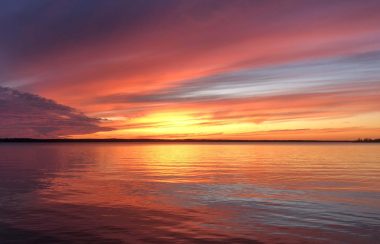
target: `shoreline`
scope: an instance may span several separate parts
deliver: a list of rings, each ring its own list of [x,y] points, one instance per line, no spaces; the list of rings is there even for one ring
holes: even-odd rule
[[[354,140],[246,140],[210,139],[119,139],[115,138],[105,139],[71,139],[65,138],[47,139],[25,138],[0,138],[0,143],[100,143],[105,142],[110,143],[380,143],[379,139],[370,140],[366,141]]]

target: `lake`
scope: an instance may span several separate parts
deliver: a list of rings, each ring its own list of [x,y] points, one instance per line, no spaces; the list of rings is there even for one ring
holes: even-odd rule
[[[0,143],[0,243],[156,243],[160,242],[191,243],[199,242],[252,243],[373,243],[380,241],[380,144],[346,143],[118,143]]]

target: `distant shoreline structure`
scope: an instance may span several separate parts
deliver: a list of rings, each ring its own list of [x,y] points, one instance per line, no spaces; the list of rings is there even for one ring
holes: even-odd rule
[[[165,143],[225,143],[271,143],[275,142],[282,143],[335,143],[339,142],[354,143],[380,143],[380,139],[368,139],[346,140],[239,140],[217,139],[119,139],[115,138],[101,139],[75,139],[63,138],[47,139],[25,138],[0,138],[0,143],[73,143],[80,142],[78,143],[99,142],[111,142],[120,143],[124,142],[132,143],[136,142],[137,143],[145,142],[158,143],[162,142]]]

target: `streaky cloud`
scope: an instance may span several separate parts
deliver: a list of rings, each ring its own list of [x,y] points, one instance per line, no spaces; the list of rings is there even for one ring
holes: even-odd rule
[[[280,95],[293,93],[299,93],[345,91],[350,87],[355,85],[355,89],[372,85],[380,82],[380,51],[369,52],[353,55],[347,55],[342,57],[328,58],[310,61],[298,62],[282,65],[276,65],[260,68],[243,69],[230,72],[226,72],[205,76],[195,79],[181,81],[175,82],[179,85],[164,88],[164,89],[150,93],[142,94],[115,94],[96,98],[95,101],[99,103],[145,103],[166,102],[170,103],[196,101],[223,100],[234,98],[248,98],[272,95]]]

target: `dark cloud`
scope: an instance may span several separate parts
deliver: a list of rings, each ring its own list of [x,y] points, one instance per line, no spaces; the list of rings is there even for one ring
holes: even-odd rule
[[[148,22],[152,18],[157,16],[157,11],[161,11],[165,8],[167,0],[159,3],[161,4],[154,4],[154,2],[142,1],[99,1],[95,0],[91,1],[85,1],[81,0],[77,1],[70,0],[66,1],[57,1],[41,0],[33,2],[15,0],[17,1],[3,1],[1,5],[0,16],[1,23],[0,30],[5,35],[1,35],[0,42],[2,48],[8,56],[17,59],[34,58],[53,51],[58,48],[63,48],[66,46],[81,45],[85,42],[92,42],[94,39],[101,40],[118,30],[122,31],[127,34],[133,34],[133,32],[144,26],[144,22]]]
[[[110,128],[101,127],[98,125],[100,120],[96,118],[90,118],[74,109],[57,103],[39,96],[27,93],[23,93],[9,88],[0,87],[0,137],[5,138],[25,137],[38,138],[47,138],[62,137],[70,135],[84,134],[110,130]]]
[[[223,50],[227,47],[251,42],[245,50],[249,52],[257,50],[251,55],[237,59],[225,57],[228,61],[212,60],[228,66],[249,58],[275,60],[279,50],[294,50],[292,36],[299,37],[304,44],[304,35],[310,36],[309,46],[301,46],[301,53],[319,46],[324,50],[330,48],[319,43],[313,44],[313,40],[321,37],[311,35],[311,32],[325,33],[336,32],[343,37],[347,35],[344,41],[337,42],[341,47],[346,41],[356,46],[364,46],[348,38],[361,39],[357,29],[371,29],[378,21],[377,14],[380,1],[369,0],[360,2],[354,1],[293,1],[279,4],[278,1],[226,0],[164,0],[156,1],[138,0],[107,0],[76,0],[58,1],[40,0],[36,1],[18,0],[9,0],[0,2],[0,83],[6,81],[12,83],[6,85],[17,86],[27,79],[31,83],[26,90],[38,93],[45,89],[55,89],[55,84],[101,83],[107,80],[131,79],[135,73],[153,74],[172,71],[170,66],[179,71],[192,64],[192,60],[203,56],[211,50]],[[340,33],[339,30],[354,29],[353,33]],[[219,53],[212,53],[204,60],[219,56]],[[332,44],[337,44],[328,36],[322,37],[327,40],[331,40]],[[276,51],[274,53],[260,52],[267,49]],[[345,21],[348,17],[355,19],[355,22]],[[154,83],[155,78],[151,78],[149,83]],[[281,42],[271,42],[281,38]]]
[[[111,0],[107,1],[97,0],[79,0],[57,1],[41,0],[37,1],[9,0],[0,3],[0,49],[0,60],[3,64],[4,71],[15,66],[27,66],[29,62],[59,56],[68,51],[89,49],[90,53],[98,53],[103,50],[93,50],[97,44],[105,45],[102,49],[109,49],[110,41],[113,37],[123,40],[123,47],[119,52],[131,52],[128,47],[136,44],[140,37],[147,37],[159,30],[162,35],[167,35],[167,28],[173,25],[172,21],[176,19],[187,23],[187,15],[199,19],[206,19],[210,12],[217,11],[219,5],[226,5],[227,1],[206,1],[190,3],[183,0],[165,0],[157,1],[141,0],[137,1],[133,0]]]

